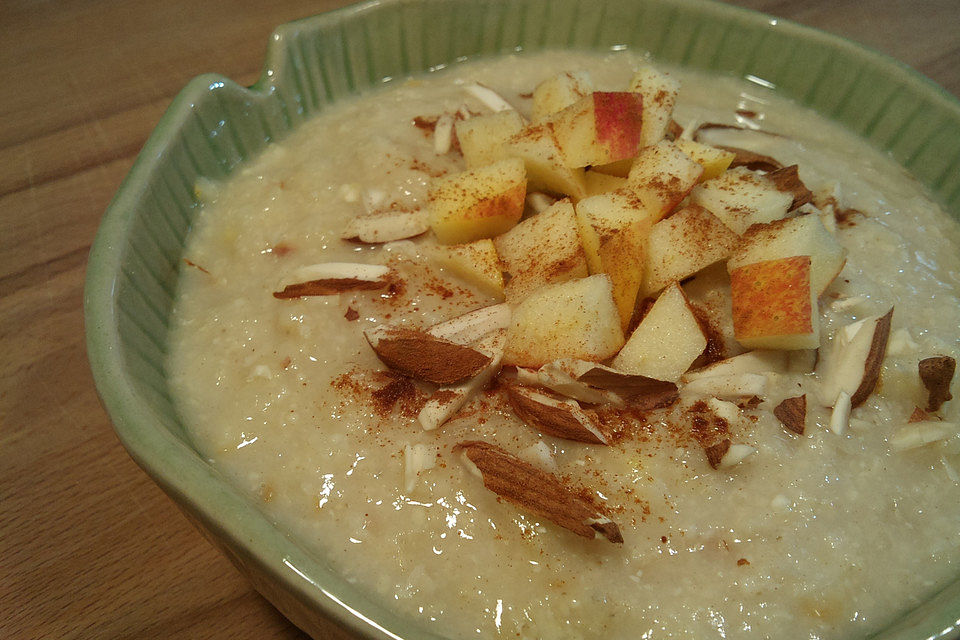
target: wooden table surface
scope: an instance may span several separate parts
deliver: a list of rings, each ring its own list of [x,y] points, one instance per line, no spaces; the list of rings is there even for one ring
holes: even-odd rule
[[[0,638],[259,638],[306,638],[260,597],[198,533],[123,451],[97,398],[85,355],[81,293],[87,255],[102,213],[147,136],[175,94],[193,75],[214,70],[248,85],[258,76],[268,36],[274,25],[347,3],[336,0],[173,0],[146,2],[111,0],[0,1],[0,64],[5,76],[0,94]],[[902,59],[957,95],[960,91],[960,5],[957,0],[739,0],[739,4],[838,33]]]

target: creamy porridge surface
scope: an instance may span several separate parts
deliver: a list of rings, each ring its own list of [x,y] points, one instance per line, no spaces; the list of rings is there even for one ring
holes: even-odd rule
[[[839,128],[782,101],[762,86],[674,71],[683,86],[673,119],[756,124],[785,137],[757,136],[753,150],[799,166],[801,177],[814,192],[834,191],[844,207],[860,211],[838,226],[837,237],[847,251],[847,264],[820,301],[823,342],[840,326],[894,309],[891,338],[877,390],[853,414],[844,436],[830,431],[831,410],[810,402],[804,436],[788,434],[771,412],[779,400],[804,393],[815,397],[817,378],[803,369],[771,376],[765,399],[730,426],[732,439],[758,450],[749,460],[729,469],[711,469],[701,447],[683,432],[690,419],[688,401],[650,412],[609,447],[556,439],[523,425],[494,391],[484,393],[436,431],[423,431],[415,414],[426,388],[390,379],[363,337],[364,328],[401,320],[421,328],[494,301],[428,261],[424,248],[430,237],[383,246],[350,244],[339,239],[345,223],[368,208],[394,202],[413,209],[424,202],[431,177],[464,169],[457,152],[436,156],[430,134],[412,121],[483,106],[463,91],[464,82],[481,81],[524,111],[529,90],[552,73],[589,69],[598,88],[622,89],[638,60],[625,54],[550,53],[460,65],[415,81],[399,82],[329,110],[218,185],[208,185],[185,255],[201,269],[184,266],[172,328],[168,367],[179,410],[199,450],[259,503],[264,511],[348,579],[372,591],[389,606],[452,638],[485,637],[564,638],[840,638],[864,636],[926,598],[958,572],[960,557],[960,439],[953,437],[905,451],[893,451],[889,440],[928,396],[917,375],[918,360],[937,355],[960,357],[960,232],[899,168]],[[451,451],[463,440],[485,440],[541,465],[548,451],[558,477],[602,506],[621,529],[624,544],[581,538],[496,496]],[[281,301],[272,296],[298,267],[332,261],[390,264],[404,279],[389,289]],[[412,446],[430,460],[410,490],[405,486],[403,449]],[[710,289],[710,271],[685,284],[691,298]],[[945,404],[938,417],[955,425],[960,414],[956,400]]]

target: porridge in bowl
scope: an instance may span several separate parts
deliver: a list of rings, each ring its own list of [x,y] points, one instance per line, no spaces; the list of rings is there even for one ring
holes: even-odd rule
[[[960,551],[960,417],[949,391],[960,346],[960,232],[904,171],[851,135],[759,86],[672,69],[668,75],[630,54],[553,53],[468,63],[337,104],[219,184],[198,184],[203,205],[189,239],[172,326],[168,367],[180,411],[198,449],[285,528],[347,578],[438,633],[455,638],[860,637],[900,616],[956,574]]]

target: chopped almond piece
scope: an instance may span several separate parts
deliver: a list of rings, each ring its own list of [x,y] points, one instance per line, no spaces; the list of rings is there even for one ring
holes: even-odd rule
[[[418,415],[418,420],[425,431],[434,430],[447,421],[468,402],[480,392],[487,387],[500,370],[503,351],[504,333],[499,331],[484,338],[474,346],[475,350],[491,359],[486,366],[475,376],[458,385],[442,386],[429,397]]]
[[[354,263],[324,263],[300,268],[292,277],[296,282],[285,286],[283,290],[272,294],[279,299],[290,299],[308,296],[332,295],[347,291],[378,289],[388,286],[391,270],[386,266]]]
[[[950,386],[955,372],[956,364],[954,358],[947,356],[938,356],[924,359],[919,362],[919,374],[922,382],[929,394],[927,411],[933,412],[938,411],[944,402],[951,400]]]
[[[618,526],[596,508],[593,504],[568,488],[556,476],[541,470],[496,446],[480,441],[464,441],[455,446],[455,451],[462,451],[467,460],[473,464],[482,476],[484,486],[506,500],[536,515],[550,520],[556,524],[586,538],[595,538],[598,534],[615,543],[622,543],[623,539]]]
[[[365,332],[368,341],[380,360],[390,368],[414,379],[441,385],[450,385],[459,383],[480,373],[490,362],[491,358],[471,348],[438,338],[426,332],[400,327],[380,326]]]
[[[594,444],[608,444],[607,438],[600,432],[592,416],[583,411],[576,401],[563,399],[514,384],[507,387],[510,404],[517,416],[524,422],[548,435],[561,438]]]
[[[789,208],[792,211],[807,203],[811,202],[813,198],[813,194],[800,179],[798,171],[798,165],[792,165],[767,173],[766,177],[771,180],[779,191],[792,195],[793,200]]]
[[[802,436],[805,430],[806,412],[806,394],[800,396],[788,398],[784,400],[774,408],[773,413],[787,430]]]

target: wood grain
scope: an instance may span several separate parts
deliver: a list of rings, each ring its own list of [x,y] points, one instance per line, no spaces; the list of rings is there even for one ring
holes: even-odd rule
[[[205,0],[136,3],[117,0],[10,0],[0,4],[0,66],[5,72],[0,108],[0,542],[0,638],[302,638],[306,637],[265,602],[199,534],[122,450],[96,397],[85,355],[82,318],[82,287],[87,253],[102,213],[143,143],[176,92],[194,75],[215,70],[248,85],[259,75],[268,35],[275,25],[345,3],[334,1],[280,0],[276,2]],[[739,4],[842,34],[904,60],[956,94],[960,93],[960,4],[954,0],[861,2],[852,0],[740,0]]]

